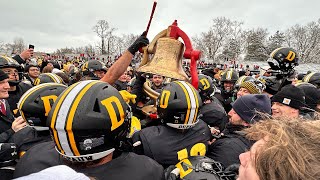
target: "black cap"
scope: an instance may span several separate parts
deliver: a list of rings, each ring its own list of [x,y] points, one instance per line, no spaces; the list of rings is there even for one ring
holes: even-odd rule
[[[272,102],[278,102],[291,107],[295,109],[304,110],[307,106],[305,100],[305,94],[302,90],[295,86],[290,84],[285,86],[277,93],[271,98]]]

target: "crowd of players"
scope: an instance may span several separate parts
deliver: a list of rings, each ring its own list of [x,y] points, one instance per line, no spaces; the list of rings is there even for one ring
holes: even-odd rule
[[[0,169],[1,179],[147,179],[165,179],[169,180],[188,179],[320,179],[320,124],[318,118],[320,107],[320,73],[314,72],[302,75],[293,71],[299,60],[297,53],[292,48],[280,48],[275,50],[268,61],[270,66],[263,69],[258,73],[252,74],[248,68],[240,71],[215,67],[199,70],[197,88],[187,82],[176,80],[157,74],[138,72],[130,64],[135,53],[142,47],[148,45],[148,39],[141,35],[122,56],[109,67],[99,60],[92,60],[81,62],[78,58],[68,61],[51,59],[47,57],[34,61],[32,57],[34,49],[28,49],[13,57],[0,56]],[[148,96],[144,86],[147,82],[157,97]]]

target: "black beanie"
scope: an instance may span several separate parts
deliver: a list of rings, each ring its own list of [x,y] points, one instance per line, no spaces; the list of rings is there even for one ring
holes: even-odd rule
[[[305,98],[305,94],[302,90],[295,86],[290,84],[285,86],[277,93],[271,98],[272,102],[278,102],[291,107],[295,109],[303,110],[306,106]]]
[[[259,112],[262,113],[266,113],[270,115],[271,113],[271,102],[269,97],[265,94],[248,94],[250,95],[246,95],[242,96],[234,102],[233,107],[232,107],[234,110],[241,118],[243,120],[250,124],[251,124],[260,120],[261,120],[261,115],[260,117]]]
[[[2,81],[9,78],[8,76],[4,71],[0,70],[0,81]]]
[[[318,102],[320,101],[320,93],[318,89],[313,85],[309,83],[299,83],[295,85],[305,93],[305,99],[306,105],[310,108],[314,110],[316,110]]]

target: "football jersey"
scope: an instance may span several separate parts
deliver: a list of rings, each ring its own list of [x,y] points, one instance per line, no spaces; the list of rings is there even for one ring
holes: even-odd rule
[[[88,176],[98,179],[118,180],[119,179],[142,180],[161,180],[163,173],[163,167],[155,161],[148,157],[142,155],[138,155],[133,153],[123,152],[120,156],[114,159],[109,162],[99,166],[94,167],[90,167],[83,169],[79,169],[75,168],[76,171],[86,174]],[[25,176],[30,174],[35,173],[52,166],[61,165],[65,164],[63,159],[55,149],[54,143],[52,141],[39,144],[31,148],[20,160],[16,167],[14,174],[14,178]]]
[[[207,143],[210,139],[210,131],[206,123],[200,120],[194,127],[183,132],[177,129],[172,128],[164,125],[147,127],[138,132],[134,136],[134,142],[141,141],[143,147],[143,151],[142,153],[150,157],[155,160],[159,163],[165,166],[177,164],[180,160],[193,156],[200,155],[204,156],[207,150],[208,145]]]
[[[83,173],[90,177],[98,179],[119,180],[124,180],[128,179],[133,180],[161,180],[163,176],[163,167],[152,159],[146,156],[142,155],[138,155],[134,153],[130,152],[124,152],[118,157],[109,162],[99,166],[95,167],[91,167],[83,169],[79,169],[75,168],[76,171]]]

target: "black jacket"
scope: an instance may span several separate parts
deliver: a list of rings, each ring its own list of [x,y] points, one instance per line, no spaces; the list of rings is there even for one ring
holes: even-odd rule
[[[14,134],[14,131],[11,129],[12,123],[14,120],[14,118],[9,106],[8,102],[6,101],[5,100],[6,110],[6,115],[5,115],[0,112],[0,143],[3,143],[8,141],[10,137]]]
[[[19,64],[23,64],[25,61],[19,56],[21,55],[16,55],[12,58],[15,59]]]
[[[10,142],[15,143],[17,147],[17,151],[20,157],[27,151],[32,147],[43,142],[51,141],[52,140],[50,135],[49,128],[48,130],[38,131],[34,128],[28,126],[13,134],[9,141]]]
[[[207,104],[204,104],[200,110],[201,118],[204,122],[206,122],[209,126],[214,127],[218,127],[221,132],[225,127],[228,121],[228,118],[226,113],[224,109],[221,104],[220,104],[216,98],[214,98],[215,100]]]
[[[32,88],[32,86],[23,82],[21,82],[16,86],[16,90],[14,91],[9,91],[9,98],[7,99],[11,110],[13,111],[11,112],[16,112],[17,110],[17,104],[19,101],[21,97],[25,92],[31,88]]]
[[[239,155],[249,150],[253,144],[254,142],[247,139],[242,135],[238,132],[245,128],[244,126],[230,125],[229,123],[226,128],[223,132],[224,134],[221,138],[217,139],[214,143],[209,146],[209,151],[207,154],[207,156],[217,161],[222,163],[225,168],[231,165],[232,164],[238,164],[240,163],[239,159]]]
[[[224,93],[223,89],[221,92],[222,93],[215,93],[214,95],[220,102],[224,108],[227,114],[232,108],[232,105],[231,105],[236,99],[236,94],[234,92],[230,93]]]

